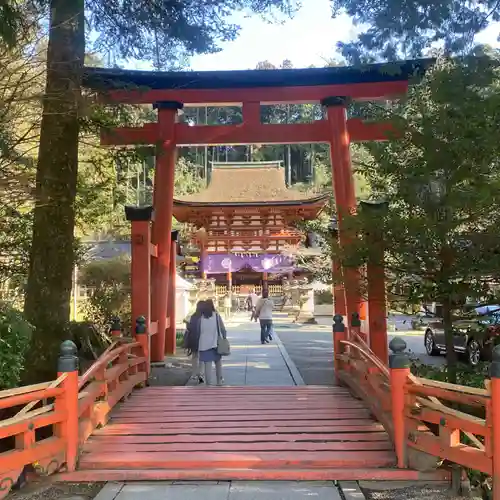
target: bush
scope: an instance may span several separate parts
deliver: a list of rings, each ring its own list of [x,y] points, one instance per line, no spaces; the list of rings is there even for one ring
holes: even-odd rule
[[[314,294],[314,301],[315,305],[328,305],[333,304],[333,296],[331,291],[329,290],[324,290],[320,291],[315,291]]]
[[[107,335],[112,317],[119,317],[122,321],[125,330],[130,330],[131,305],[130,294],[130,259],[121,257],[113,259],[93,261],[82,267],[80,283],[92,291],[83,306],[83,312],[85,319],[95,325],[102,335]]]
[[[482,363],[474,367],[464,363],[459,363],[457,367],[457,384],[484,389],[485,388],[484,383],[485,379],[489,378],[489,363]],[[446,365],[438,366],[427,365],[416,361],[412,361],[411,372],[416,376],[433,380],[448,382],[448,368]]]
[[[29,345],[33,328],[24,318],[22,314],[18,311],[5,304],[0,304],[0,389],[7,389],[15,387],[19,384],[21,375],[24,368],[25,358]]]

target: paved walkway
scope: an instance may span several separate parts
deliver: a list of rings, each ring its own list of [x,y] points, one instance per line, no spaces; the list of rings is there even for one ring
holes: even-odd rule
[[[160,482],[138,482],[136,483],[108,483],[97,496],[95,500],[149,500],[283,500],[342,500],[337,487],[331,482],[308,483],[304,482],[194,482],[186,483]]]
[[[225,385],[234,386],[284,386],[303,385],[302,380],[277,336],[270,344],[262,345],[260,341],[260,323],[250,322],[247,315],[240,314],[226,321],[228,336],[231,347],[231,355],[223,360],[223,374]]]

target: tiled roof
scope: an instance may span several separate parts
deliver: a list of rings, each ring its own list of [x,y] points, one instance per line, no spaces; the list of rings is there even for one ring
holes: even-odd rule
[[[249,204],[284,203],[299,203],[326,200],[327,195],[313,194],[286,187],[283,168],[275,163],[220,164],[214,164],[211,173],[211,180],[208,187],[199,193],[176,197],[175,202],[199,204]]]

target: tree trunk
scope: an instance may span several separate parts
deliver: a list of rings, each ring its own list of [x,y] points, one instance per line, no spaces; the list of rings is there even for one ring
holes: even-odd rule
[[[452,309],[452,305],[450,300],[447,297],[443,302],[442,306],[443,308],[443,325],[445,337],[446,353],[446,357],[448,372],[448,382],[452,383],[456,383],[457,359],[457,355],[455,351],[453,330]]]
[[[77,180],[79,120],[78,111],[81,94],[81,82],[85,50],[84,23],[84,0],[50,0],[50,29],[47,56],[47,78],[44,98],[36,181],[36,197],[34,213],[34,222],[29,275],[25,303],[25,312],[28,319],[36,328],[27,362],[30,369],[26,379],[30,381],[51,378],[55,373],[59,344],[65,338],[69,319],[74,249],[75,200]]]

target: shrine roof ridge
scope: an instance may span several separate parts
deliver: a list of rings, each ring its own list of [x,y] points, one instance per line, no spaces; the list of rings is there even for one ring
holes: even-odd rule
[[[275,201],[271,200],[251,201],[196,201],[177,199],[173,200],[174,205],[179,207],[183,206],[188,207],[234,207],[238,206],[253,207],[269,206],[290,207],[319,204],[325,204],[330,195],[327,193],[323,193],[318,195],[300,199],[290,200],[283,200]]]
[[[429,58],[382,63],[318,68],[215,71],[184,71],[162,72],[114,68],[84,67],[83,82],[84,87],[94,90],[103,91],[117,89],[124,89],[136,86],[157,90],[217,89],[228,89],[319,86],[347,84],[407,81],[413,76],[421,74],[436,60]]]
[[[210,162],[212,169],[265,169],[274,168],[279,169],[283,168],[283,160],[277,160],[275,161],[239,162]]]

